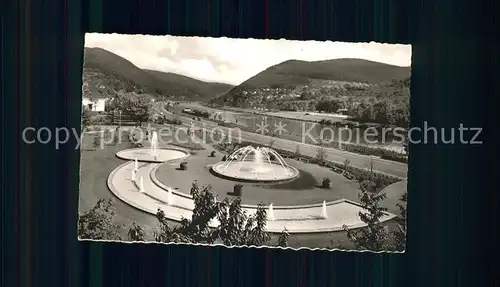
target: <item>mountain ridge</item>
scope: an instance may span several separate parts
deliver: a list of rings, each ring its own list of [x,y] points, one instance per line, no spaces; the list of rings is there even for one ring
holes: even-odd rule
[[[410,77],[411,67],[402,67],[368,60],[352,58],[342,58],[338,59],[315,61],[288,60],[272,66],[253,76],[221,96],[211,99],[209,103],[216,105],[225,105],[238,107],[259,106],[275,106],[276,103],[281,104],[286,101],[297,100],[308,100],[328,97],[335,98],[348,97],[352,98],[361,93],[365,96],[369,94],[385,94],[389,89],[389,93],[396,89],[393,83],[404,81]],[[318,89],[324,92],[316,93]]]
[[[141,69],[126,59],[107,50],[100,48],[91,48],[85,47],[84,52],[83,79],[89,86],[93,97],[100,98],[104,97],[118,90],[133,91],[140,93],[147,93],[159,97],[169,98],[175,100],[199,100],[204,101],[219,95],[225,91],[233,87],[229,84],[205,82],[185,76],[172,73]]]
[[[306,83],[305,79],[313,79],[368,83],[369,84],[377,84],[384,81],[402,79],[410,75],[410,67],[402,67],[363,59],[349,58],[336,59],[316,61],[288,60],[272,66],[257,74],[243,82],[238,86],[256,88],[269,87],[269,83],[262,78],[267,77],[273,77],[273,75],[288,76],[290,78],[289,84],[295,84],[292,80],[298,80],[298,84]],[[275,85],[282,81],[274,82]]]

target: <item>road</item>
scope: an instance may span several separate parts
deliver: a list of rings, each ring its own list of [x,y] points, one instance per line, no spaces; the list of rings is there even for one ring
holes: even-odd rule
[[[300,153],[305,156],[315,157],[319,146],[292,141],[260,134],[253,133],[220,126],[215,123],[208,121],[194,121],[190,118],[184,116],[176,115],[188,125],[191,124],[197,128],[212,129],[216,128],[226,134],[231,133],[233,139],[236,141],[241,133],[241,141],[247,141],[267,145],[273,140],[273,148],[295,152],[298,145]],[[326,160],[342,164],[347,158],[350,162],[351,166],[364,169],[369,169],[371,164],[374,171],[397,177],[404,179],[407,178],[407,173],[408,169],[407,164],[359,154],[353,153],[331,148],[325,148]],[[165,114],[172,114],[163,108],[162,103],[155,103],[155,110],[163,112]]]

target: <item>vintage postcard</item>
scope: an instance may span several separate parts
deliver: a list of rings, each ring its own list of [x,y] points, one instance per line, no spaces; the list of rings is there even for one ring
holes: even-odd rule
[[[83,63],[82,116],[78,235],[79,240],[108,240],[126,242],[147,242],[279,248],[404,252],[406,239],[407,174],[411,46],[376,43],[359,43],[249,39],[103,34],[86,34]]]

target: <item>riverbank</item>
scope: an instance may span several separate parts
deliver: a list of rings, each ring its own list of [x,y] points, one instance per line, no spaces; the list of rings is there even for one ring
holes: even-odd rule
[[[227,107],[213,107],[198,103],[195,104],[191,103],[187,105],[195,105],[201,108],[224,111],[235,113],[253,115],[259,115],[283,119],[296,120],[306,122],[322,124],[326,125],[343,126],[363,128],[392,129],[398,128],[397,126],[384,124],[373,122],[362,122],[351,117],[343,115],[321,113],[315,112],[299,111],[281,111],[277,112],[273,111],[264,111],[245,108]]]

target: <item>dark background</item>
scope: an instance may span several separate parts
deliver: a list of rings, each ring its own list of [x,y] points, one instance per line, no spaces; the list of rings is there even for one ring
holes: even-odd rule
[[[312,1],[257,0],[141,1],[137,0],[105,1],[27,1],[9,0],[2,4],[2,93],[1,112],[2,124],[1,257],[2,263],[1,286],[180,286],[187,284],[198,286],[432,286],[495,286],[485,277],[493,271],[491,264],[499,254],[491,247],[497,241],[494,204],[498,198],[492,175],[498,174],[495,162],[498,152],[492,147],[493,135],[489,128],[497,119],[493,112],[498,105],[492,87],[498,72],[492,68],[498,62],[495,52],[493,8],[473,1],[411,0],[361,1],[320,0]],[[59,151],[52,145],[25,145],[19,132],[25,127],[76,127],[80,126],[81,78],[84,32],[101,32],[211,36],[378,42],[413,44],[411,123],[419,127],[425,119],[431,126],[449,128],[458,126],[483,127],[483,145],[410,145],[409,181],[408,240],[406,254],[375,254],[367,253],[197,247],[78,242],[76,232],[78,194],[79,152],[74,150],[75,138]]]

